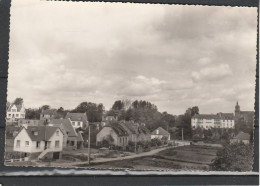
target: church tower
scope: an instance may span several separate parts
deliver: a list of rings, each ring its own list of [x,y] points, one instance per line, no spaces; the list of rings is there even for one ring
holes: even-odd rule
[[[238,100],[235,107],[235,116],[237,119],[240,115],[240,107],[238,103]]]

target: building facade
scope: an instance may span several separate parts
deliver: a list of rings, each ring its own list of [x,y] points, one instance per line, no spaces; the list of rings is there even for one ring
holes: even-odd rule
[[[85,129],[87,128],[89,123],[88,124],[88,119],[86,113],[67,113],[67,116],[66,114],[65,119],[69,119],[68,118],[71,120],[72,124],[72,125],[75,129],[80,128]]]
[[[7,121],[18,121],[20,119],[24,119],[25,117],[26,111],[25,113],[25,108],[23,103],[15,103],[15,102],[11,104],[7,110],[7,114],[6,117]]]
[[[160,139],[164,138],[168,140],[170,140],[170,133],[166,131],[166,130],[161,127],[158,127],[158,128],[154,130],[151,134],[151,139],[156,139],[154,138]]]
[[[63,138],[63,133],[59,127],[45,126],[28,126],[26,129],[24,126],[16,136],[14,140],[14,145],[13,149],[14,151],[24,153],[24,157],[28,157],[31,159],[41,159],[47,156],[51,158],[58,159],[63,148],[62,144]]]

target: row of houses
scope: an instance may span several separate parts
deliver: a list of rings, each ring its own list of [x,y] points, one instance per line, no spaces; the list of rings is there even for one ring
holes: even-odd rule
[[[220,113],[222,112],[215,114],[198,114],[194,115],[191,119],[191,125],[193,129],[197,128],[199,127],[204,129],[217,128],[235,128],[235,124],[238,123],[239,120],[242,120],[249,125],[253,125],[254,116],[254,112],[252,111],[241,111],[238,102],[236,104],[234,113]]]

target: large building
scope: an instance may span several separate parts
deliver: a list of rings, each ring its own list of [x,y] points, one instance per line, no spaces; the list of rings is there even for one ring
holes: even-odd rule
[[[195,128],[200,127],[204,129],[217,128],[234,128],[235,126],[234,114],[232,113],[220,113],[216,114],[198,114],[192,117],[191,122],[192,128],[195,129]]]

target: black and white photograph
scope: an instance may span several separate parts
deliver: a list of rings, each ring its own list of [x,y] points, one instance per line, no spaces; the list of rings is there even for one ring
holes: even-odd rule
[[[4,162],[5,166],[24,167],[43,167],[109,170],[123,170],[191,172],[214,172],[218,171],[239,172],[251,172],[254,164],[254,134],[257,34],[257,7],[240,7],[127,3],[52,1],[30,0],[12,0],[10,22],[9,61],[6,112],[5,145]]]

